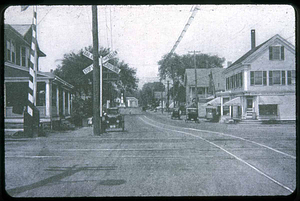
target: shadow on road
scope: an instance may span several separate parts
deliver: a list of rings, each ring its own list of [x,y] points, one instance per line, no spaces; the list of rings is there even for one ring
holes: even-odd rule
[[[76,168],[77,164],[71,167],[50,167],[45,170],[48,171],[64,171],[58,174],[42,180],[34,183],[32,184],[27,185],[11,189],[6,189],[8,194],[12,196],[37,188],[47,185],[47,184],[57,182],[78,172],[88,170],[115,170],[117,166],[106,166],[86,167],[80,167]],[[103,180],[98,184],[105,185],[112,185],[114,182],[112,181],[107,181]],[[126,182],[120,181],[115,181],[116,184],[114,185],[119,185]]]

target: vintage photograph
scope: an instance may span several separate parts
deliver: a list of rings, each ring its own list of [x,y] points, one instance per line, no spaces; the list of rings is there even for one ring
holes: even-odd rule
[[[295,9],[290,5],[186,5],[16,5],[7,7],[4,12],[3,62],[4,136],[4,187],[8,197],[20,198],[95,197],[153,197],[270,196],[289,196],[296,190],[296,90]]]

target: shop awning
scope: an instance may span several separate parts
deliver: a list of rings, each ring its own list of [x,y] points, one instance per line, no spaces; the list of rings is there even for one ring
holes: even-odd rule
[[[223,105],[226,106],[232,106],[232,105],[236,106],[240,106],[241,104],[240,97],[236,97],[236,98],[230,100]]]
[[[282,102],[280,96],[259,96],[259,103],[260,105],[273,104],[281,104]]]
[[[203,106],[220,106],[221,104],[221,97],[218,97],[204,104]]]

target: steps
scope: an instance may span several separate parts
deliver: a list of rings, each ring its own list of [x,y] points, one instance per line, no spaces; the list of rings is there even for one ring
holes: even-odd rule
[[[252,119],[253,117],[253,109],[251,108],[247,108],[246,115],[246,119]]]
[[[5,119],[5,126],[4,124],[5,131],[9,131],[13,132],[22,131],[24,130],[24,126],[23,119]]]

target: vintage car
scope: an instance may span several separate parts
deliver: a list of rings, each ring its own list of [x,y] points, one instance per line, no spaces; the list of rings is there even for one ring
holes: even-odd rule
[[[172,112],[171,119],[175,119],[174,118],[180,119],[181,111],[179,108],[174,108]]]
[[[197,108],[187,108],[186,111],[187,109],[186,114],[186,118],[185,122],[192,121],[196,121],[194,122],[199,123],[198,117],[198,113]]]
[[[106,130],[109,129],[122,129],[123,132],[125,128],[124,116],[119,113],[119,108],[113,107],[115,108],[108,108],[104,114],[104,127]]]
[[[208,106],[206,108],[206,119],[210,121],[216,122],[219,121],[220,117],[220,107]]]

